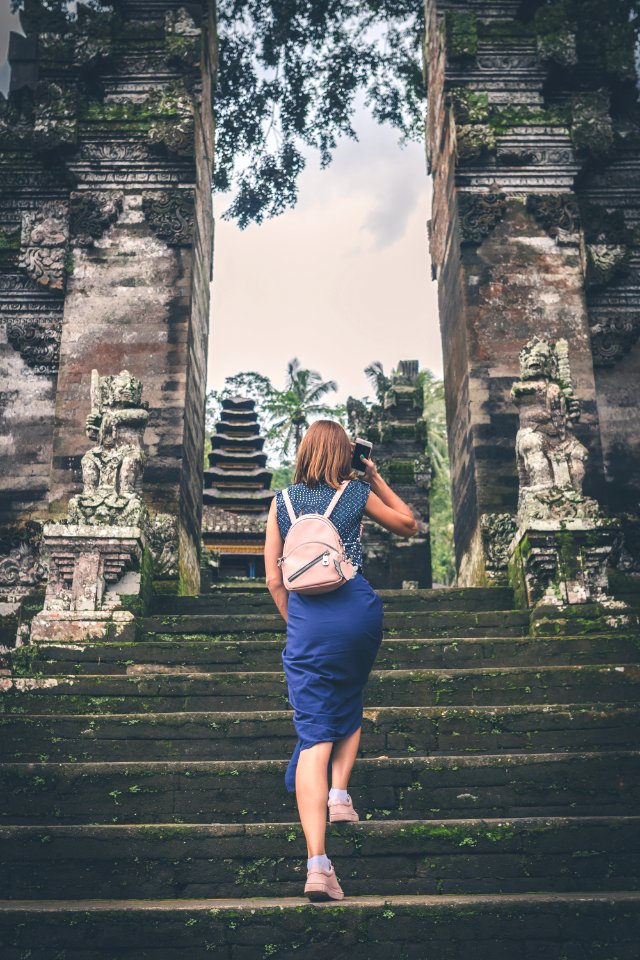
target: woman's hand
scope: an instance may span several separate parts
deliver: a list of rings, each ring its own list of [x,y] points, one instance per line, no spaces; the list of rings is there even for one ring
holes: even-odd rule
[[[370,483],[374,482],[379,476],[376,466],[372,459],[366,459],[362,453],[361,456],[361,461],[365,469],[364,475],[360,478]],[[355,448],[355,442],[351,441],[352,454]]]

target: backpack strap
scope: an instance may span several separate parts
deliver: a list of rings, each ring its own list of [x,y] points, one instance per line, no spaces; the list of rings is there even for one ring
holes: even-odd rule
[[[290,520],[292,524],[295,522],[296,518],[292,503],[287,488],[284,488],[282,491],[283,498],[289,515]]]
[[[336,491],[330,502],[323,515],[328,518],[333,510],[337,502],[344,491],[350,480],[345,480]]]

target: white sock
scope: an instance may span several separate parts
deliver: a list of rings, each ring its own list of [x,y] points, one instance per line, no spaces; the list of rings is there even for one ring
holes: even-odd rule
[[[348,791],[332,787],[329,791],[329,800],[337,800],[341,802],[347,802],[348,798]]]
[[[327,871],[330,871],[331,867],[331,862],[325,853],[321,855],[316,855],[307,859],[307,869],[319,869]]]

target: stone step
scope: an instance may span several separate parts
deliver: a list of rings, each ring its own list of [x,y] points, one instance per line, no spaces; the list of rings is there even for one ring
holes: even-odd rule
[[[211,712],[93,715],[0,716],[0,759],[12,761],[84,761],[266,759],[288,758],[295,742],[291,711]],[[364,710],[360,756],[416,756],[436,754],[575,751],[640,748],[640,706],[592,705],[587,703],[569,706],[557,704],[513,705],[506,707],[383,707]]]
[[[198,710],[217,711],[278,710],[288,706],[286,681],[283,672],[230,672],[178,674],[144,674],[136,676],[12,677],[0,677],[0,714],[77,713],[149,713]],[[514,667],[424,670],[373,670],[363,696],[366,706],[423,706],[453,704],[481,705],[523,703],[629,702],[638,700],[640,671],[635,665],[580,664],[573,666]]]
[[[429,823],[405,821],[373,822],[328,827],[327,847],[341,884],[348,895],[511,893],[538,891],[543,886],[546,892],[640,890],[640,816],[626,817],[542,817],[510,819],[439,819]],[[306,843],[299,823],[185,824],[156,825],[65,825],[0,827],[0,894],[1,898],[152,897],[220,897],[272,895],[299,896],[306,877]]]
[[[346,897],[342,902],[311,904],[305,897],[274,898],[267,887],[259,898],[212,899],[129,899],[0,901],[0,944],[3,960],[115,960],[114,942],[117,946],[117,960],[234,960],[301,960],[327,960],[328,955],[353,960],[425,960],[546,960],[637,960],[640,937],[640,894],[636,891],[545,893],[416,895]]]
[[[527,612],[511,610],[482,611],[478,612],[458,611],[437,611],[430,612],[389,610],[384,613],[384,634],[386,638],[401,637],[427,637],[521,636],[528,634],[529,616]],[[230,637],[237,639],[256,639],[261,635],[274,639],[284,638],[286,630],[285,622],[278,612],[250,614],[236,612],[222,613],[175,614],[141,618],[141,630],[153,639],[169,639],[175,635],[191,638],[207,638],[217,634],[223,639]]]
[[[283,640],[219,640],[209,638],[201,640],[150,640],[134,643],[109,642],[82,644],[43,643],[21,647],[13,652],[12,664],[15,675],[38,673],[45,675],[72,674],[133,674],[147,672],[214,672],[224,670],[276,670],[282,667]],[[626,634],[613,636],[544,638],[510,637],[451,639],[384,639],[375,662],[379,669],[430,667],[492,666],[594,663],[632,663],[640,661],[640,638]]]
[[[438,610],[453,611],[509,610],[514,608],[514,599],[512,589],[506,587],[486,588],[472,588],[419,589],[415,590],[383,589],[377,591],[383,599],[386,611]],[[198,596],[160,596],[153,599],[150,612],[155,615],[186,615],[243,611],[254,613],[261,612],[273,613],[275,609],[274,601],[266,588],[255,588],[251,590],[232,589],[226,586],[213,588],[211,593]]]
[[[294,796],[285,791],[284,778],[287,760],[226,761],[71,762],[0,763],[0,822],[5,824],[82,823],[115,823],[236,822],[289,821],[296,818]],[[484,755],[359,759],[349,786],[361,819],[431,819],[445,816],[474,817],[526,816],[579,815],[624,815],[637,813],[640,796],[640,754],[636,751]]]

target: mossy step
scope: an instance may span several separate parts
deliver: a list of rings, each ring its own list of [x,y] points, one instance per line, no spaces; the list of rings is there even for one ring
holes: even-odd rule
[[[282,672],[229,672],[210,673],[146,674],[134,676],[6,677],[0,678],[0,714],[77,713],[121,713],[208,710],[262,710],[281,709],[288,705],[286,680]],[[570,666],[509,667],[421,670],[373,670],[363,696],[366,706],[423,706],[453,704],[565,703],[611,701],[637,701],[640,690],[640,668],[635,665],[580,665]]]
[[[476,588],[420,589],[416,590],[382,589],[377,591],[384,601],[385,609],[390,611],[447,610],[458,610],[469,611],[514,609],[514,599],[512,590],[506,587],[490,588]],[[264,611],[271,614],[274,610],[274,601],[266,588],[249,590],[231,590],[223,586],[214,589],[211,593],[198,596],[161,596],[153,599],[150,612],[154,614],[171,614],[176,615],[200,613],[233,612],[240,609],[249,612]]]
[[[286,792],[284,784],[286,760],[227,761],[69,762],[0,763],[1,823],[137,823],[290,821],[296,817],[294,795]],[[568,810],[577,815],[624,815],[637,813],[640,794],[640,754],[636,751],[487,755],[396,758],[383,757],[359,759],[355,766],[349,789],[362,819],[431,819],[445,816],[541,816],[566,814]]]
[[[640,890],[640,817],[542,817],[534,818],[371,822],[328,827],[327,847],[344,890],[350,894],[520,893],[539,890],[542,885],[546,891]],[[0,827],[0,896],[4,898],[143,897],[220,897],[272,895],[292,896],[299,892],[306,876],[306,843],[299,823],[22,826]]]
[[[464,611],[398,612],[384,610],[384,636],[412,637],[469,636],[493,635],[498,636],[521,635],[528,633],[529,615],[522,611],[508,610],[469,612]],[[238,635],[247,639],[265,633],[285,636],[286,625],[279,613],[248,614],[241,608],[234,613],[222,614],[208,614],[149,616],[140,619],[143,632],[156,634],[158,639],[172,635]]]
[[[44,675],[73,674],[132,674],[150,671],[182,672],[232,670],[278,670],[282,663],[283,640],[219,640],[207,637],[202,639],[160,641],[153,639],[135,643],[112,642],[76,644],[43,643],[26,645],[13,651],[12,664],[14,673],[21,675],[39,673]],[[439,667],[529,665],[593,663],[636,663],[640,661],[640,637],[626,634],[613,636],[546,638],[507,637],[454,639],[384,639],[375,662],[378,669]]]
[[[500,960],[637,960],[640,937],[640,894],[636,891],[583,892],[577,893],[549,893],[412,896],[398,895],[347,897],[343,901],[312,904],[301,896],[218,899],[0,901],[0,944],[3,960],[46,960],[114,960],[117,942],[117,960],[267,960],[326,960],[329,956],[362,960]]]
[[[93,715],[0,716],[0,759],[14,761],[86,761],[264,759],[287,759],[296,741],[291,711],[266,711],[258,712],[211,712]],[[640,748],[640,706],[597,705],[583,704],[569,706],[557,704],[471,707],[384,707],[364,710],[360,755],[400,756],[439,754],[572,751]]]

